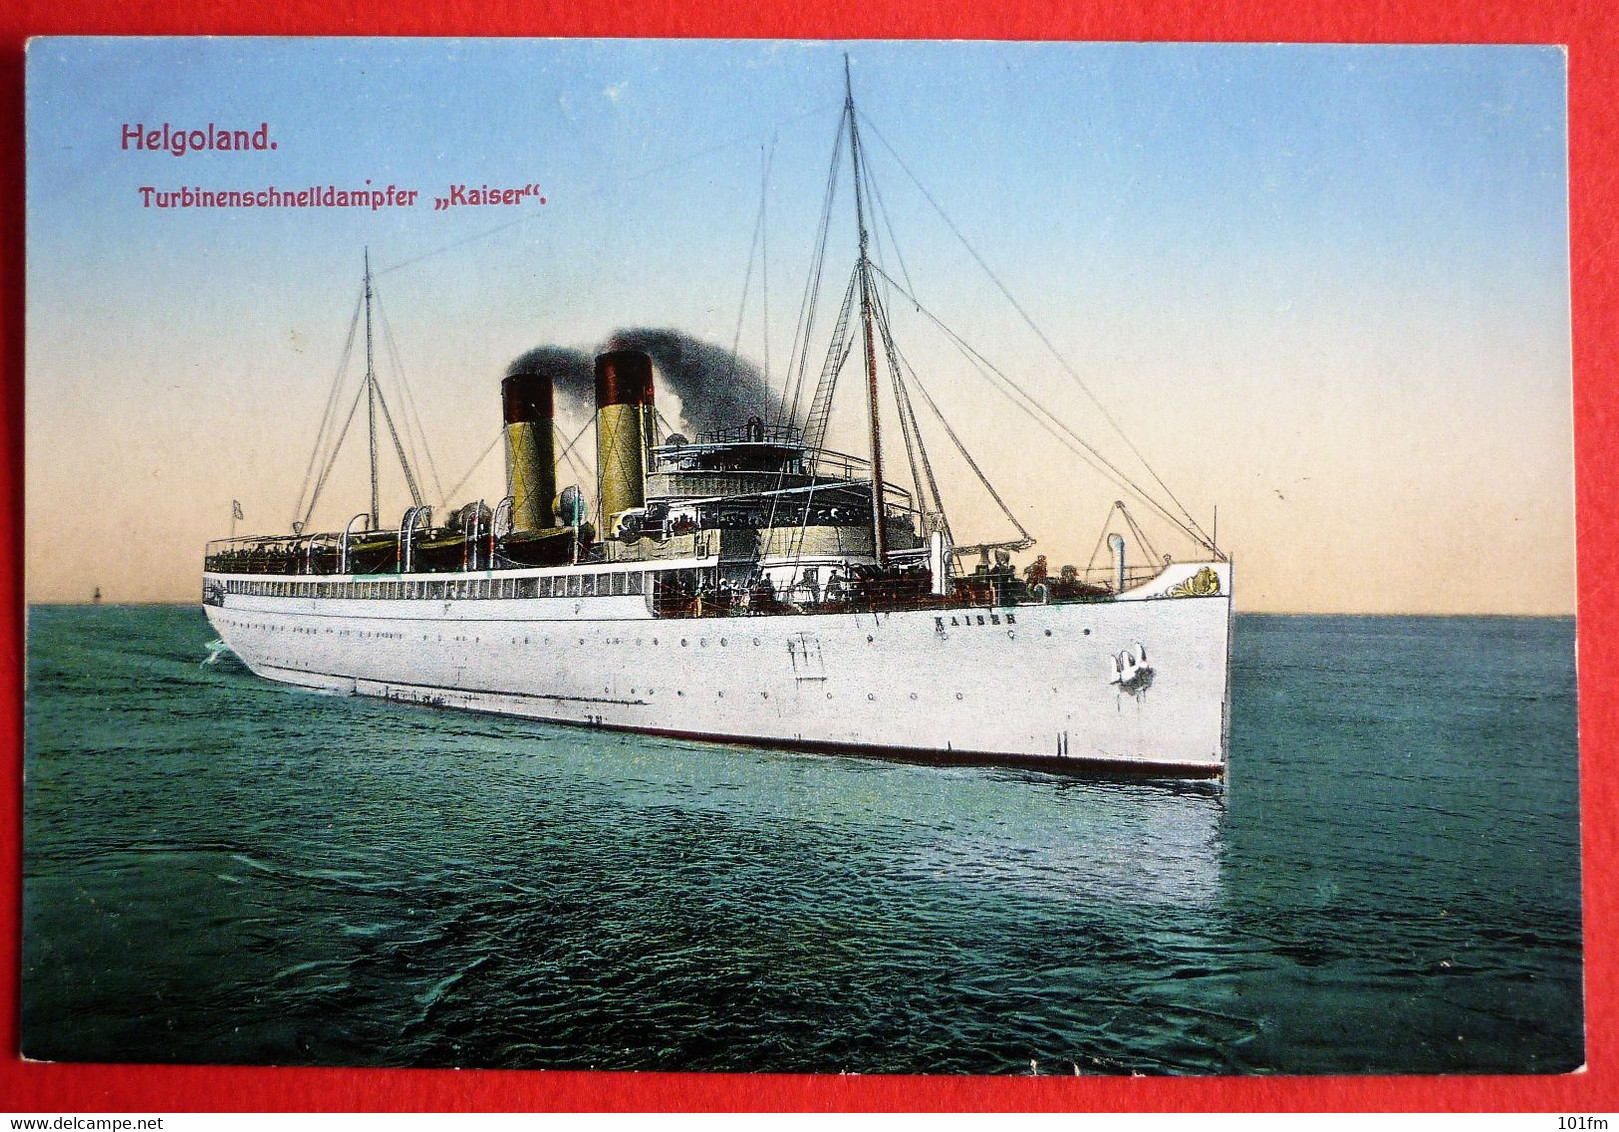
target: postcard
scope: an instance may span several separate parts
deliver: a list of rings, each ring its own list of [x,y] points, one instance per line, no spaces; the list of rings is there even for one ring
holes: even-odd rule
[[[27,658],[21,1035],[24,1056],[45,1061],[953,1075],[1563,1074],[1585,1062],[1575,661],[1566,55],[1556,47],[745,41],[40,38],[27,56]]]

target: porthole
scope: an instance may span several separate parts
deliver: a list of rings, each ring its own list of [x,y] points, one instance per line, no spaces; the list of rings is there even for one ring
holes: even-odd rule
[[[958,701],[963,700],[964,696],[962,692],[957,692],[955,697]]]
[[[868,701],[873,702],[875,701],[875,697],[874,693],[868,693],[867,696]]]
[[[1048,637],[1052,636],[1052,631],[1049,629],[1044,630],[1044,636]]]
[[[874,636],[869,634],[866,639],[868,643],[874,643]]]
[[[909,696],[910,700],[915,701],[918,699],[918,693],[912,692]]]
[[[681,647],[687,647],[689,644],[689,639],[681,639]]]

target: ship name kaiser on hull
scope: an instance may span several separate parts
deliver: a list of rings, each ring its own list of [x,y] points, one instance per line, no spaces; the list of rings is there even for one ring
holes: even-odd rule
[[[327,466],[306,482],[291,535],[233,536],[207,547],[203,584],[204,610],[224,643],[256,674],[306,689],[659,734],[936,761],[1007,763],[1078,772],[1223,777],[1228,755],[1234,571],[1229,558],[1178,501],[1161,502],[1097,455],[1133,500],[1191,544],[1190,554],[1160,555],[1123,499],[1111,504],[1091,563],[1052,567],[1044,554],[1013,564],[1035,541],[980,468],[891,338],[890,294],[934,318],[868,254],[867,171],[848,73],[836,167],[846,149],[853,173],[858,252],[819,364],[810,365],[813,316],[804,325],[797,383],[773,406],[707,424],[690,437],[669,427],[657,408],[659,382],[678,392],[687,419],[756,400],[763,385],[741,359],[670,331],[619,332],[593,356],[549,346],[522,355],[499,384],[507,494],[438,513],[424,501],[384,386],[373,365],[373,279],[367,252],[363,293],[366,371],[352,404],[365,400],[371,459],[371,504],[340,530],[312,531],[311,516],[347,429],[330,410],[315,443]],[[934,418],[1013,532],[968,543],[947,514],[924,438]],[[866,452],[837,452],[826,443],[839,376],[847,367],[865,396]],[[558,488],[574,444],[556,431],[558,401],[593,415],[596,482]],[[397,522],[383,520],[378,486],[379,428],[391,439],[412,498]],[[904,459],[888,459],[911,474],[905,487],[885,473],[884,412],[899,419]],[[1071,435],[1054,413],[1015,401],[1056,436]]]

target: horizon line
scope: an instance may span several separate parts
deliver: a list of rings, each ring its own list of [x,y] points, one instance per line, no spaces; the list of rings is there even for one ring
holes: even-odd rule
[[[1376,611],[1237,609],[1238,616],[1270,616],[1303,617],[1319,616],[1344,617],[1505,618],[1520,619],[1557,619],[1578,620],[1577,611],[1542,613],[1486,611],[1412,611],[1408,610]],[[180,600],[116,601],[24,600],[24,609],[45,608],[195,608],[200,611],[203,607],[201,602]]]

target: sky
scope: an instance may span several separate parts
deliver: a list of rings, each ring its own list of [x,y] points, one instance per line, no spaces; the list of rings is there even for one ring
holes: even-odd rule
[[[888,296],[895,335],[917,378],[1052,564],[1090,560],[1114,499],[1125,498],[1156,552],[1190,554],[1191,544],[1013,406],[918,308],[927,310],[1162,502],[1171,492],[1235,559],[1241,611],[1568,614],[1575,604],[1565,57],[1560,48],[709,41],[44,39],[30,43],[27,68],[26,598],[36,601],[196,601],[205,541],[228,535],[239,500],[238,534],[289,531],[333,380],[353,395],[363,362],[339,371],[368,251],[376,274],[378,375],[399,415],[419,419],[431,456],[429,502],[464,478],[450,505],[505,494],[499,450],[499,379],[514,356],[541,344],[594,351],[621,327],[667,327],[740,353],[781,387],[790,358],[841,106],[846,52],[873,179],[875,257],[916,299]],[[363,187],[416,189],[416,205],[379,209],[163,209],[144,203],[169,190]],[[959,540],[1003,539],[1012,530],[924,412]],[[856,250],[845,161],[808,364],[813,378]],[[266,130],[274,149],[176,154],[123,147],[127,126]],[[362,419],[339,455],[311,524],[332,530],[369,505]],[[515,206],[433,208],[451,184],[538,187]],[[842,382],[831,441],[863,452],[856,376]],[[382,473],[385,523],[410,502],[392,466]],[[662,388],[659,405],[679,428],[682,406]]]

